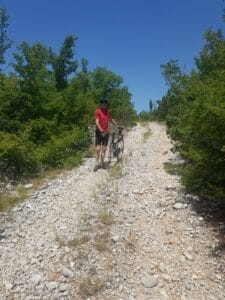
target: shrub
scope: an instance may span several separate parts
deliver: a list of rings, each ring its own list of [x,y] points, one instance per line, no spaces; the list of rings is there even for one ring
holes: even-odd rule
[[[24,136],[16,136],[15,134],[3,133],[1,131],[0,136],[1,141],[0,146],[0,173],[6,176],[11,179],[15,179],[19,176],[31,174],[37,171],[38,167],[38,163],[35,157],[33,144],[26,140]]]
[[[79,155],[79,152],[86,147],[89,143],[90,139],[87,133],[84,133],[80,128],[74,128],[73,130],[69,131],[63,133],[58,136],[53,136],[42,148],[38,150],[38,155],[41,161],[45,166],[54,167],[63,166],[64,162],[70,157],[75,155]]]

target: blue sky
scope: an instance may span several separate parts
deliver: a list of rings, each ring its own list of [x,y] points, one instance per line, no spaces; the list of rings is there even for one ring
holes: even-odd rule
[[[10,17],[7,35],[14,43],[11,50],[7,52],[6,59],[11,60],[11,54],[21,42],[25,41],[32,44],[38,42],[57,51],[62,44],[66,35],[73,34],[78,38],[75,48],[75,57],[79,60],[85,57],[89,62],[88,66],[90,71],[99,66],[104,67],[122,77],[132,96],[132,101],[138,112],[148,109],[149,98],[155,101],[161,99],[167,90],[161,74],[160,64],[166,63],[171,59],[177,59],[181,67],[188,72],[194,67],[194,57],[198,55],[204,43],[203,38],[204,32],[211,27],[215,30],[224,28],[225,24],[222,20],[222,15],[225,4],[224,0],[87,0],[0,0],[0,5],[6,8],[7,12]]]

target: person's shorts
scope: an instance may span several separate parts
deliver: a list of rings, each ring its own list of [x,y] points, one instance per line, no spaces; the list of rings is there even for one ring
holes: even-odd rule
[[[109,133],[105,133],[105,134],[103,137],[100,131],[96,131],[95,134],[95,144],[96,146],[101,145],[107,146],[108,144],[109,137]]]

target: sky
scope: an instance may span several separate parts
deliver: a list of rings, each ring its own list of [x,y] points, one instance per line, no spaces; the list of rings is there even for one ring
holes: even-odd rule
[[[97,67],[104,67],[123,78],[123,85],[127,87],[132,96],[132,101],[137,112],[149,109],[149,99],[155,102],[165,95],[167,87],[161,73],[160,65],[166,63],[171,59],[177,59],[183,72],[190,72],[194,67],[194,57],[198,56],[204,43],[203,35],[210,27],[214,30],[220,29],[224,30],[225,24],[222,20],[222,16],[225,5],[225,0],[0,0],[0,6],[5,8],[9,17],[7,35],[13,42],[11,49],[6,52],[6,60],[12,60],[12,54],[23,41],[33,44],[39,42],[47,47],[51,47],[57,52],[68,34],[72,34],[78,38],[75,45],[75,58],[80,60],[85,57],[88,61],[88,69],[91,71]]]

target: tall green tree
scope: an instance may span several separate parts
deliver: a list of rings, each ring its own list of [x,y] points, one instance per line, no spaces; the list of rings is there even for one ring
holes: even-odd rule
[[[166,94],[159,103],[158,108],[158,112],[161,118],[166,119],[168,127],[173,127],[177,125],[178,116],[182,109],[182,102],[184,101],[183,96],[183,92],[186,80],[186,75],[182,73],[177,60],[171,60],[165,64],[161,64],[162,74],[168,86],[168,89]]]
[[[122,77],[118,75],[111,71],[107,70],[107,68],[99,67],[98,67],[92,71],[91,76],[93,87],[96,91],[96,95],[98,98],[101,97],[110,97],[111,94],[113,90],[120,87],[123,82]]]
[[[36,118],[43,114],[43,106],[49,100],[45,97],[48,90],[54,88],[54,81],[52,71],[50,70],[51,58],[51,50],[45,47],[39,43],[32,45],[24,42],[18,47],[18,51],[14,55],[15,63],[13,63],[13,67],[15,72],[19,79],[20,91],[18,100],[20,104],[19,109],[21,112],[21,119],[26,120]]]
[[[149,103],[149,111],[152,112],[154,105],[152,100],[150,98]]]
[[[39,43],[31,45],[26,42],[22,42],[20,46],[16,49],[19,50],[13,54],[16,63],[13,63],[13,67],[19,77],[24,84],[31,85],[32,89],[41,86],[48,85],[50,80],[52,72],[49,67],[51,63],[51,49],[46,47]]]
[[[7,49],[11,47],[12,42],[8,37],[6,33],[6,28],[7,28],[9,24],[8,23],[9,17],[5,9],[4,8],[0,8],[0,65],[1,65],[5,64],[5,60],[4,55]],[[2,69],[0,66],[0,71],[2,71]]]
[[[88,60],[84,58],[81,61],[81,71],[76,73],[76,75],[72,81],[71,80],[71,84],[75,86],[77,91],[79,91],[85,94],[87,94],[91,89],[91,83],[90,72],[88,72],[88,66],[87,68],[88,62]]]
[[[178,60],[175,60],[171,59],[170,61],[165,64],[161,64],[160,67],[162,71],[162,74],[165,80],[166,84],[170,87],[171,87],[175,84],[177,84],[177,82],[181,75],[181,70],[178,64]]]
[[[77,60],[74,60],[74,53],[73,49],[75,45],[75,41],[78,39],[72,35],[68,35],[65,39],[61,48],[58,55],[54,55],[53,58],[53,67],[55,75],[56,87],[58,91],[60,91],[67,87],[68,81],[67,83],[68,77],[68,76],[75,72],[77,70],[78,64]]]
[[[182,180],[187,189],[213,201],[218,200],[222,202],[225,206],[225,140],[224,136],[225,126],[225,89],[224,85],[225,79],[225,40],[221,30],[214,31],[210,29],[204,35],[205,43],[202,48],[198,57],[195,58],[197,70],[193,71],[188,75],[181,74],[174,60],[169,64],[163,65],[163,74],[169,87],[167,93],[160,102],[158,108],[158,114],[166,120],[170,134],[179,141],[178,145],[181,155],[186,161],[186,165],[182,172]]]
[[[201,76],[217,76],[217,72],[225,69],[225,41],[221,30],[214,31],[210,28],[203,36],[205,40],[205,44],[201,50],[199,57],[195,57],[195,62],[199,72]]]
[[[81,69],[82,67],[81,71],[84,73],[88,73],[88,66],[87,68],[88,64],[88,60],[84,58],[82,58],[81,63]]]

